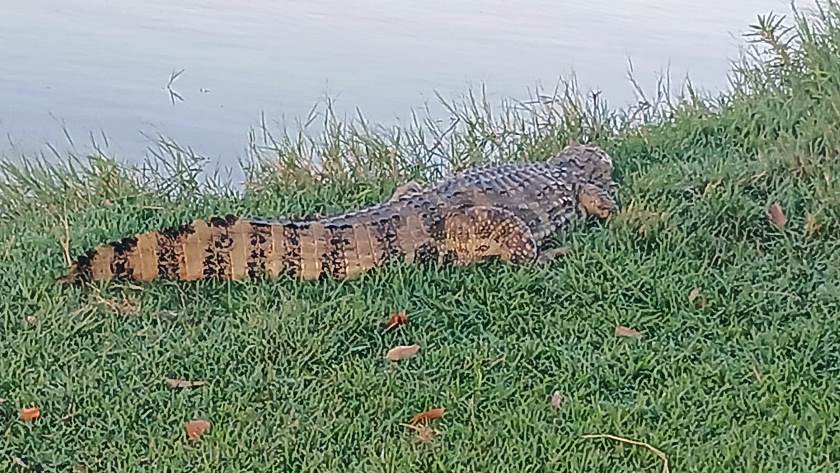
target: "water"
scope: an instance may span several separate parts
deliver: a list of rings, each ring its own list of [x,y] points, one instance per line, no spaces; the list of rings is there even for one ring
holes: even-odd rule
[[[258,124],[262,111],[269,121],[293,123],[326,95],[336,98],[336,109],[343,114],[359,107],[371,121],[390,124],[434,98],[434,91],[451,98],[485,82],[490,96],[524,98],[538,82],[549,87],[574,72],[582,88],[601,90],[605,98],[618,105],[633,99],[627,76],[628,57],[644,87],[652,88],[658,75],[670,66],[671,76],[679,80],[687,74],[706,91],[725,87],[730,60],[737,57],[741,34],[760,12],[789,12],[789,0],[590,0],[582,1],[522,0],[514,4],[497,0],[333,0],[252,0],[244,3],[218,0],[1,0],[0,5],[0,136],[9,138],[0,147],[7,156],[44,150],[44,143],[65,143],[61,122],[78,142],[86,143],[89,132],[105,132],[118,159],[139,160],[149,142],[143,135],[162,133],[224,164],[232,164],[244,153],[249,128]],[[173,71],[184,69],[171,88],[184,98],[173,104],[165,87]]]

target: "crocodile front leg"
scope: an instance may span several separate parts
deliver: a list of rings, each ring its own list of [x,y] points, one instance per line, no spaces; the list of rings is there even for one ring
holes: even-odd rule
[[[517,264],[535,261],[537,254],[537,245],[527,225],[510,211],[496,207],[475,206],[458,209],[445,214],[441,222],[440,253],[444,263],[461,266],[482,260],[498,257],[501,261]]]

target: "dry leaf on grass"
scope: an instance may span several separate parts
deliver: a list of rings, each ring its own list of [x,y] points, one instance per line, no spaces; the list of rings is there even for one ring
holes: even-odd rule
[[[781,206],[778,202],[774,202],[771,206],[768,212],[768,218],[770,222],[773,226],[779,230],[783,230],[785,226],[786,222],[786,217],[783,210]]]
[[[39,408],[35,406],[31,407],[20,409],[19,415],[19,419],[23,421],[33,421],[37,419],[41,416],[41,412]]]
[[[28,470],[30,467],[30,465],[22,459],[16,456],[12,455],[10,455],[11,462],[22,468]]]
[[[164,378],[168,386],[173,389],[183,389],[197,387],[202,386],[208,384],[208,381],[198,380],[193,381],[189,380],[178,379]]]
[[[669,461],[667,456],[660,450],[647,443],[638,441],[609,434],[587,434],[582,437],[588,439],[609,439],[632,445],[643,447],[647,449],[653,453],[663,461],[663,466],[662,473],[669,473]]]
[[[211,426],[210,422],[202,419],[197,419],[189,421],[185,425],[185,429],[188,440],[194,441],[198,440]]]
[[[561,393],[558,391],[556,391],[552,394],[550,404],[556,409],[560,409],[562,405],[563,401],[563,397]]]
[[[705,298],[702,296],[700,288],[695,288],[690,291],[688,298],[690,303],[693,303],[696,307],[701,308],[705,306]]]
[[[817,222],[815,214],[807,213],[805,220],[805,225],[804,229],[806,237],[810,237],[820,231],[823,226]]]
[[[424,443],[428,443],[432,441],[440,432],[430,427],[422,425],[399,424],[415,431],[415,438],[419,441]]]
[[[635,329],[621,325],[617,325],[615,328],[615,335],[621,337],[638,337],[642,333]]]
[[[408,322],[408,319],[405,311],[400,311],[395,313],[391,314],[386,324],[385,332],[391,329]]]
[[[412,357],[416,355],[420,348],[420,346],[415,344],[416,345],[402,346],[397,346],[389,350],[385,357],[390,361],[397,361],[407,359]]]
[[[444,408],[435,408],[416,415],[410,420],[410,425],[424,424],[429,422],[433,420],[439,419],[443,417],[445,410]]]

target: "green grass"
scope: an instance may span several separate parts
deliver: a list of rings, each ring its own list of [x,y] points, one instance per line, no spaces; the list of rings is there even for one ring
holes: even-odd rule
[[[235,188],[216,178],[202,183],[202,158],[162,139],[155,158],[137,170],[100,154],[69,158],[64,165],[4,163],[0,187],[0,461],[1,471],[19,471],[15,458],[48,471],[69,471],[82,464],[90,471],[661,471],[661,461],[647,449],[583,436],[600,432],[647,442],[667,454],[672,472],[749,472],[839,471],[840,453],[840,10],[831,4],[820,16],[794,19],[789,32],[771,16],[760,19],[753,55],[733,64],[733,90],[706,98],[687,88],[684,98],[658,97],[617,112],[570,87],[553,97],[491,109],[479,95],[450,103],[451,121],[416,120],[397,130],[378,130],[361,120],[342,122],[327,114],[320,138],[255,130],[246,186]],[[511,267],[493,263],[462,269],[431,270],[402,266],[372,273],[357,282],[162,283],[61,288],[52,281],[65,270],[62,243],[67,233],[73,255],[94,244],[128,234],[226,211],[268,217],[336,212],[381,200],[406,179],[432,180],[480,161],[545,158],[574,139],[600,143],[615,157],[623,212],[610,223],[589,225],[561,238],[571,253],[549,267]],[[445,416],[432,425],[442,433],[430,443],[419,443],[401,423],[431,407],[446,407]],[[383,354],[394,345],[418,343],[422,348],[417,358],[389,364]],[[213,425],[198,443],[185,440],[183,423],[199,416]],[[774,201],[783,205],[789,221],[782,232],[769,225],[765,212]],[[208,380],[207,386],[179,392],[166,387],[163,377]],[[384,334],[382,327],[390,312],[405,309],[411,323]],[[17,420],[18,409],[35,404],[44,415],[31,424]],[[639,339],[616,337],[617,323],[643,331]],[[806,236],[803,225],[810,212],[822,230]],[[706,304],[699,306],[688,300],[691,289],[700,288]],[[554,390],[564,398],[558,410],[548,402]]]

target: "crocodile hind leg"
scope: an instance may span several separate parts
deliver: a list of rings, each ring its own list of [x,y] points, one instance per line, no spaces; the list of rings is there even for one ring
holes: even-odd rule
[[[529,228],[522,220],[509,211],[500,208],[476,206],[459,209],[445,214],[442,220],[440,240],[441,249],[440,254],[444,263],[460,266],[487,259],[498,258],[505,262],[517,264],[535,261],[537,254],[537,246]]]

